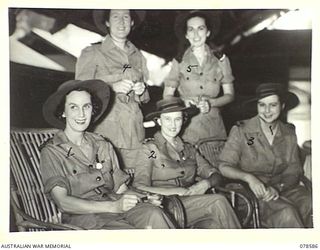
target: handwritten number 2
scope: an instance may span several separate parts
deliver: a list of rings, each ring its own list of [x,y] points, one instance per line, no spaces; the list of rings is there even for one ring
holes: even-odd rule
[[[150,153],[149,157],[147,158],[151,159],[149,158],[154,158],[155,160],[156,156],[155,151],[152,150]]]
[[[254,144],[254,137],[250,137],[248,140],[247,145],[251,146],[252,145]]]

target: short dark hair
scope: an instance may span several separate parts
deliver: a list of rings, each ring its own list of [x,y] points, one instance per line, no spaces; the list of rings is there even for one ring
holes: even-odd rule
[[[96,117],[95,116],[99,114],[102,108],[102,102],[95,94],[94,95],[90,89],[82,87],[78,87],[80,88],[73,89],[66,93],[57,107],[56,111],[55,112],[55,116],[59,119],[65,122],[65,118],[62,117],[63,112],[64,113],[66,98],[66,96],[72,92],[73,91],[84,91],[90,94],[91,101],[92,105],[92,116],[91,120],[92,120]]]

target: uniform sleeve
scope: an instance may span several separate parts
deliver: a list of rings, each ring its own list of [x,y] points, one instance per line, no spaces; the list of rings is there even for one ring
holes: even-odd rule
[[[241,154],[241,135],[240,128],[237,126],[233,126],[228,137],[228,139],[219,157],[219,169],[221,166],[238,167],[239,165]]]
[[[149,77],[149,72],[147,68],[147,63],[145,58],[141,53],[142,61],[142,71],[145,84],[148,81]],[[150,101],[150,97],[149,92],[147,86],[146,87],[146,88],[144,92],[140,97],[139,95],[139,99],[142,103],[146,103]]]
[[[62,187],[66,189],[69,196],[71,193],[71,187],[69,182],[64,173],[62,164],[58,157],[56,155],[54,149],[48,148],[49,147],[44,147],[41,151],[40,164],[40,168],[41,176],[44,186],[44,191],[50,199],[50,193],[52,189],[56,186],[58,186]]]
[[[137,162],[135,172],[135,176],[133,181],[133,185],[134,187],[145,186],[151,186],[152,184],[151,179],[152,181],[152,177],[153,159],[149,158],[150,154],[150,152],[149,148],[145,145],[144,144],[138,154]]]
[[[98,52],[96,48],[94,46],[90,46],[82,50],[81,54],[76,63],[75,75],[75,79],[80,80],[99,79],[105,82],[110,85],[123,79],[123,74],[113,74],[105,67],[102,68],[103,63],[100,61],[104,59],[100,57]]]
[[[95,56],[94,49],[90,46],[82,50],[81,54],[76,63],[75,74],[75,79],[82,80],[95,79],[97,71],[98,65],[94,62],[96,61]]]
[[[167,77],[165,78],[164,83],[165,87],[179,88],[179,79],[180,69],[178,61],[175,59],[173,59],[172,64],[172,66],[170,71]]]
[[[226,56],[223,60],[218,62],[223,74],[222,83],[223,84],[229,84],[233,83],[234,79],[234,77],[232,73],[232,70],[230,62],[228,57]]]
[[[219,172],[217,168],[213,167],[199,152],[196,152],[196,160],[198,168],[197,169],[197,175],[202,178],[204,179],[208,178],[214,173],[215,173]]]
[[[109,156],[111,160],[113,171],[112,178],[113,176],[114,186],[114,191],[116,192],[122,184],[123,184],[130,178],[128,174],[127,174],[123,171],[120,168],[118,159],[112,145],[108,142],[105,143],[107,143],[108,151]]]

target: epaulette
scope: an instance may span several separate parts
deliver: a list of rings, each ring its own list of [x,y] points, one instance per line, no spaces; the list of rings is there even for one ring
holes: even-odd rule
[[[285,123],[285,126],[290,129],[295,131],[295,125],[291,123]]]
[[[49,138],[42,142],[44,143],[40,144],[39,148],[40,152],[46,145],[51,143],[52,145],[53,143],[53,137]]]
[[[102,41],[98,41],[100,42],[91,43],[91,45],[97,45],[102,44]]]
[[[97,135],[105,141],[111,143],[112,144],[110,140],[111,139],[109,139],[103,135],[96,133],[95,134]]]
[[[145,138],[143,142],[143,144],[147,144],[151,142],[154,142],[154,138]]]
[[[241,121],[237,121],[235,125],[239,127],[242,127],[245,123],[242,119]]]

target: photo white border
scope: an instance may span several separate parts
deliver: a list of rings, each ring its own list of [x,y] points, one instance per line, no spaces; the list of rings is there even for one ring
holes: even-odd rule
[[[1,13],[0,18],[3,35],[1,42],[1,66],[0,100],[5,112],[1,112],[0,121],[0,157],[1,161],[0,172],[1,183],[0,202],[0,249],[3,244],[32,244],[36,243],[71,244],[72,249],[88,249],[88,247],[118,247],[118,244],[130,249],[133,245],[141,249],[147,248],[162,249],[192,246],[194,248],[202,247],[206,249],[213,247],[221,248],[226,246],[239,249],[268,249],[276,247],[280,249],[301,249],[301,244],[317,244],[320,249],[320,219],[319,213],[320,185],[318,180],[320,176],[319,161],[320,137],[319,120],[320,98],[319,60],[320,52],[319,48],[320,40],[319,20],[320,12],[316,1],[300,0],[289,0],[285,1],[275,0],[262,1],[246,0],[239,1],[229,0],[175,0],[148,1],[144,0],[115,0],[109,1],[103,0],[15,0],[13,1],[1,1],[0,6]],[[63,231],[57,232],[9,233],[9,139],[10,119],[9,110],[10,104],[9,99],[10,95],[9,70],[8,7],[58,8],[102,8],[161,9],[198,9],[213,8],[236,9],[293,8],[309,8],[314,12],[313,21],[312,72],[312,106],[311,110],[312,124],[311,130],[312,134],[312,153],[313,177],[314,221],[315,229],[285,229],[233,230],[135,230],[104,231],[106,230],[69,232]]]

